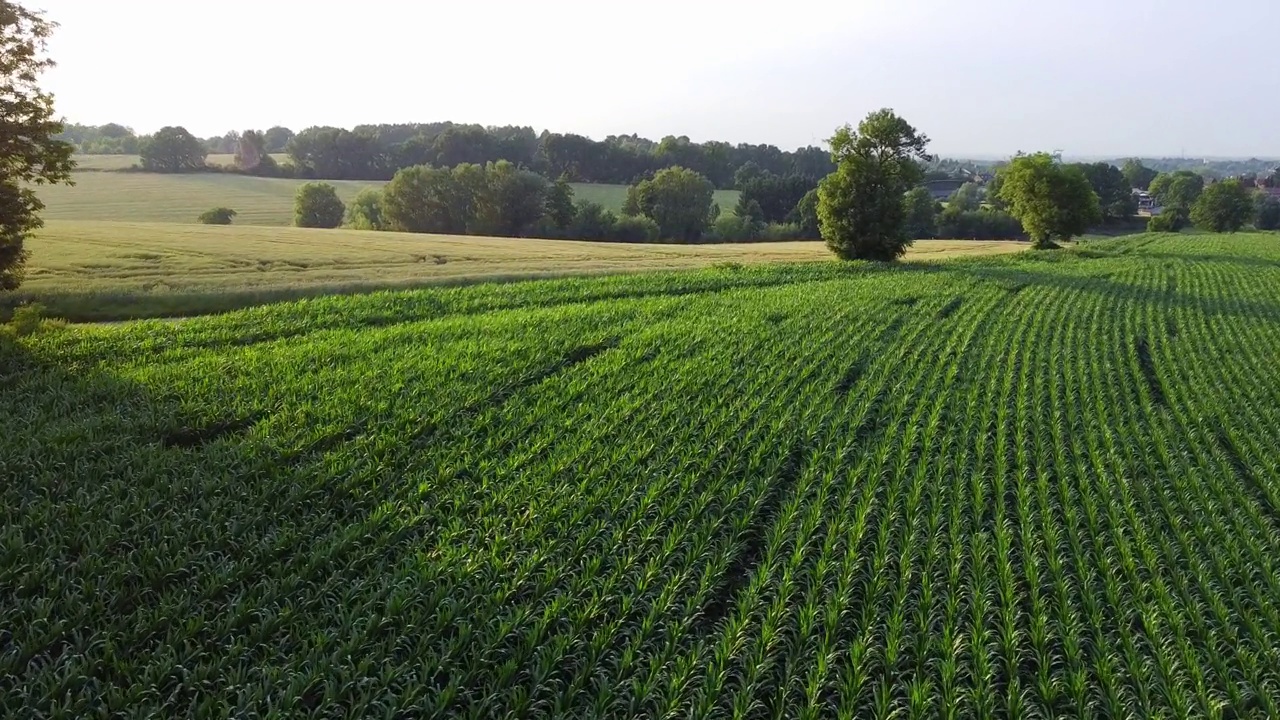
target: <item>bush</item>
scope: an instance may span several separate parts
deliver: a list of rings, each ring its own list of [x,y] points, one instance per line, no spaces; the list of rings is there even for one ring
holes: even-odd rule
[[[809,239],[813,239],[806,233],[801,225],[797,223],[769,223],[763,230],[760,236],[761,241],[771,242],[792,241]]]
[[[198,222],[202,224],[211,225],[231,225],[233,218],[237,216],[237,212],[232,209],[224,207],[217,207],[206,211],[198,217]]]
[[[1280,199],[1260,194],[1257,200],[1255,223],[1257,229],[1266,231],[1275,230],[1280,230]]]
[[[751,242],[759,239],[765,227],[763,222],[750,216],[745,216],[734,214],[728,214],[717,218],[704,238],[705,242]]]
[[[1007,213],[998,210],[984,209],[973,211],[962,211],[953,208],[949,208],[937,217],[937,237],[949,239],[994,240],[1013,240],[1025,237],[1023,227],[1019,221]]]
[[[340,199],[334,186],[327,183],[308,182],[299,187],[295,198],[295,226],[302,227],[331,229],[341,225],[345,212],[345,207]]]
[[[1179,232],[1186,226],[1186,220],[1180,213],[1171,211],[1158,215],[1152,216],[1148,222],[1147,232]]]
[[[563,235],[568,239],[598,241],[608,240],[613,237],[618,218],[613,212],[594,202],[584,200],[576,203],[574,216]]]
[[[388,230],[383,209],[383,191],[372,188],[366,188],[355,197],[347,208],[345,225],[350,228],[360,230]]]
[[[41,303],[30,303],[18,307],[13,312],[7,326],[8,331],[17,337],[29,336],[37,333],[59,329],[65,327],[65,321],[45,317],[46,309]]]
[[[638,243],[652,243],[658,240],[660,233],[658,224],[651,218],[644,216],[631,216],[625,215],[617,218],[613,224],[611,238],[619,242]]]

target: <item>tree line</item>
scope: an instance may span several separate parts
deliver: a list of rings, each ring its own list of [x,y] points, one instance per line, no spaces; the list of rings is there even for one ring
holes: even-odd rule
[[[788,182],[764,172],[752,180],[735,207],[727,211],[714,202],[714,187],[706,177],[690,169],[677,166],[665,168],[629,187],[621,214],[588,200],[577,200],[566,175],[554,182],[505,160],[483,164],[463,163],[450,168],[421,165],[401,169],[382,189],[363,189],[348,205],[343,203],[334,185],[321,181],[307,182],[298,189],[295,201],[295,224],[302,227],[392,231],[420,233],[632,242],[743,242],[817,237],[816,192],[808,189],[775,221],[768,220],[760,202],[773,203],[774,184],[790,190]],[[228,224],[233,215],[220,208],[205,214],[211,223]],[[771,204],[774,218],[781,212]]]
[[[718,189],[734,188],[739,172],[747,167],[779,176],[807,177],[814,183],[834,169],[828,151],[814,146],[785,151],[771,144],[733,144],[717,141],[697,143],[684,136],[669,136],[657,141],[633,135],[610,136],[601,141],[570,133],[536,132],[532,127],[471,125],[443,123],[365,125],[354,128],[312,127],[297,133],[279,126],[265,131],[251,130],[203,140],[179,126],[166,127],[149,136],[137,136],[127,127],[113,124],[97,127],[70,125],[58,137],[85,153],[138,153],[143,169],[159,172],[195,172],[204,169],[210,153],[236,154],[236,168],[252,174],[318,179],[388,181],[401,169],[422,165],[451,168],[463,164],[483,164],[505,160],[549,178],[567,177],[573,182],[631,184],[669,167],[684,167],[705,176]],[[271,154],[286,153],[288,162],[276,163]]]

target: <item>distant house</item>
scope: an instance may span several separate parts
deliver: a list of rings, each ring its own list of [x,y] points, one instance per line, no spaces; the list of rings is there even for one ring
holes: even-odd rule
[[[926,182],[923,186],[928,190],[933,198],[938,201],[945,201],[965,184],[966,180],[948,179],[946,180],[935,180]]]
[[[1162,208],[1155,199],[1146,191],[1137,189],[1133,189],[1133,195],[1136,203],[1139,216],[1155,216],[1162,214]]]

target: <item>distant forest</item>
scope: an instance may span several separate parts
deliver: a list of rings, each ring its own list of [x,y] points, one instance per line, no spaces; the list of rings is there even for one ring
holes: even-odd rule
[[[441,122],[418,124],[361,125],[351,129],[313,126],[298,133],[280,126],[261,131],[229,132],[221,136],[199,139],[180,127],[165,128],[155,135],[140,135],[124,125],[66,125],[61,137],[83,154],[145,154],[149,145],[163,144],[167,162],[144,168],[164,172],[198,172],[206,169],[205,154],[236,155],[236,167],[227,168],[257,175],[336,180],[390,180],[399,169],[420,165],[450,168],[466,163],[482,164],[505,160],[554,180],[563,177],[573,182],[633,185],[662,169],[677,166],[695,170],[721,189],[739,188],[741,178],[764,174],[807,179],[811,186],[834,169],[828,149],[811,146],[786,151],[769,144],[694,143],[687,137],[669,136],[657,141],[633,135],[610,136],[600,141],[580,135],[536,131],[531,127],[510,126],[492,127]],[[992,165],[939,158],[929,168],[930,178],[964,177]],[[270,158],[272,154],[289,157],[281,164]]]

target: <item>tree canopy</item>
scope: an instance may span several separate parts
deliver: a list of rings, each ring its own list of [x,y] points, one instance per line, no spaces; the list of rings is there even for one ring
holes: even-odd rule
[[[1196,227],[1203,230],[1221,233],[1226,232],[1237,232],[1252,221],[1255,216],[1255,203],[1252,193],[1237,180],[1227,180],[1208,185],[1195,202],[1190,211],[1190,218]]]
[[[1133,195],[1133,186],[1122,170],[1108,163],[1084,163],[1077,165],[1098,197],[1103,221],[1121,220],[1135,215],[1137,211],[1136,201]]]
[[[1205,188],[1205,177],[1190,171],[1181,170],[1158,175],[1150,184],[1149,191],[1152,197],[1163,207],[1166,214],[1175,213],[1184,220],[1189,217],[1190,210]]]
[[[167,173],[178,173],[195,171],[205,167],[205,161],[208,153],[204,144],[184,128],[171,126],[163,128],[143,144],[141,152],[141,164],[144,169],[154,172]]]
[[[70,183],[73,145],[57,139],[63,128],[55,118],[53,97],[38,86],[39,76],[55,64],[44,55],[47,40],[56,26],[39,13],[7,0],[0,0],[0,109],[0,211],[0,290],[14,290],[21,284],[27,254],[24,248],[25,237],[43,225],[38,213],[45,207],[31,187],[49,183]]]
[[[1146,166],[1137,157],[1126,160],[1121,171],[1130,188],[1142,190],[1148,190],[1151,183],[1159,173],[1155,170]]]
[[[658,225],[661,238],[686,242],[693,242],[698,240],[709,224],[714,191],[713,183],[698,173],[684,167],[672,167],[660,171],[652,178],[638,183],[629,189],[624,212],[629,215],[637,215],[650,218]]]
[[[930,159],[926,151],[929,139],[889,109],[882,109],[868,115],[855,131],[849,124],[838,129],[830,141],[832,157],[838,168],[820,183],[818,193],[818,214],[821,234],[828,247],[840,258],[891,261],[904,254],[911,241],[906,232],[906,206],[903,197],[924,175],[918,161]]]
[[[1036,247],[1042,249],[1054,247],[1056,241],[1066,241],[1084,233],[1090,225],[1102,219],[1099,201],[1083,171],[1079,167],[1062,165],[1046,152],[1028,155],[1020,154],[998,172],[1001,176],[1000,195],[1007,204],[1009,213],[1018,219]]]
[[[295,199],[295,225],[299,227],[316,228],[335,228],[341,225],[345,212],[345,207],[333,185],[326,183],[310,182],[302,185],[298,188]]]

